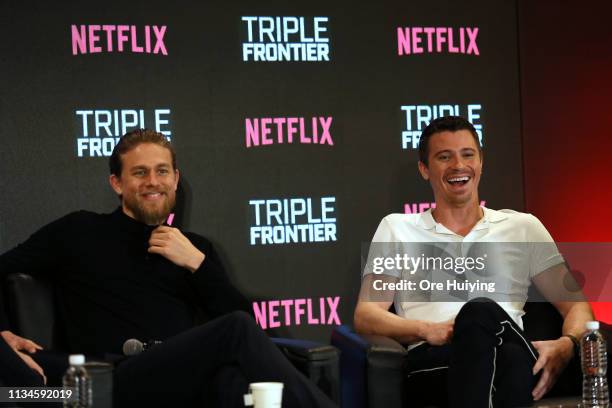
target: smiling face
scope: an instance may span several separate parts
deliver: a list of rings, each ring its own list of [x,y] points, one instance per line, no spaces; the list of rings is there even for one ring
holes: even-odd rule
[[[178,170],[173,169],[171,152],[166,148],[153,143],[142,143],[121,155],[121,175],[110,175],[110,183],[115,192],[121,196],[123,211],[129,216],[148,225],[159,225],[164,222],[175,205],[176,197],[176,192],[179,176]]]
[[[431,135],[429,142],[428,166],[419,160],[419,171],[424,178],[430,181],[437,206],[463,207],[467,204],[474,203],[478,206],[478,186],[482,171],[482,158],[473,136],[468,130],[459,130],[457,131],[444,131]]]

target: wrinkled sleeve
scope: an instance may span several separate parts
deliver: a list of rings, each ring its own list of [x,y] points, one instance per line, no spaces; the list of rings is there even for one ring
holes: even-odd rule
[[[531,253],[530,268],[530,276],[531,278],[548,269],[559,264],[564,263],[564,259],[560,253],[555,242],[550,234],[537,217],[530,215],[530,221],[528,227],[528,239],[532,249]]]
[[[384,268],[384,259],[393,259],[395,255],[401,252],[402,245],[396,239],[388,216],[381,220],[369,246],[368,253],[365,263],[362,267],[362,278],[369,274],[383,274],[392,276],[398,278],[400,277],[400,272],[392,268]]]
[[[213,318],[230,312],[239,310],[244,311],[252,315],[253,313],[248,301],[231,282],[224,268],[218,255],[213,246],[209,241],[202,237],[193,234],[188,237],[196,247],[205,254],[205,258],[201,266],[192,274],[191,279],[199,298],[200,304],[208,316]]]

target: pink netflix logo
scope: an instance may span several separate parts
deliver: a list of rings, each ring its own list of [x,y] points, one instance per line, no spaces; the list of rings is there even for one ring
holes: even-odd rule
[[[406,55],[428,53],[450,53],[471,54],[476,56],[480,56],[477,41],[479,27],[462,27],[458,28],[446,27],[397,27],[398,56]]]
[[[408,203],[404,204],[404,214],[416,214],[421,213],[431,208],[432,209],[436,208],[436,203],[434,202],[428,203],[430,202],[424,202],[420,203]],[[480,207],[484,207],[486,203],[483,199],[480,203]]]
[[[310,298],[295,299],[277,300],[257,302],[253,302],[253,308],[256,320],[262,329],[275,328],[282,326],[300,325],[304,324],[311,325],[342,325],[337,312],[340,300],[340,296],[314,299]]]
[[[164,40],[167,28],[166,26],[147,25],[140,27],[133,25],[71,25],[72,47],[72,55],[101,53],[104,52],[127,52],[168,55],[167,49]]]
[[[333,118],[329,116],[327,117],[314,117],[310,118],[298,117],[283,117],[245,118],[245,136],[247,148],[277,144],[290,143],[328,145],[333,146],[334,144],[331,132],[331,127]]]

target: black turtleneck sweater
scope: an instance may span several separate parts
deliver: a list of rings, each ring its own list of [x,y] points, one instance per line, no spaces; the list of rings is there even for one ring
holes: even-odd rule
[[[120,208],[110,214],[97,214],[85,211],[72,213],[43,227],[22,244],[0,256],[0,279],[10,272],[21,272],[48,277],[56,286],[59,318],[65,328],[69,351],[93,354],[120,353],[124,341],[129,338],[163,340],[192,327],[197,308],[201,307],[207,316],[214,317],[235,310],[249,310],[248,303],[230,283],[217,255],[209,241],[196,234],[184,232],[185,236],[207,257],[194,274],[161,256],[147,252],[149,238],[153,228],[128,217]],[[0,331],[8,329],[5,313],[0,303]]]

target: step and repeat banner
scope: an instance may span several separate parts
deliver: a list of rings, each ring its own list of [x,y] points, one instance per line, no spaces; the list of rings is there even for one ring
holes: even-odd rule
[[[252,300],[259,325],[288,336],[327,340],[332,326],[351,322],[360,280],[360,245],[370,240],[381,218],[392,212],[421,212],[433,205],[430,186],[417,173],[417,145],[421,130],[435,117],[451,114],[464,116],[475,124],[484,147],[484,171],[480,198],[491,208],[523,209],[523,197],[518,80],[516,3],[512,1],[381,1],[357,6],[354,2],[211,1],[191,2],[132,1],[128,2],[4,2],[1,15],[0,172],[0,251],[10,249],[44,224],[75,209],[110,212],[119,204],[108,184],[108,157],[118,138],[132,128],[152,128],[165,134],[176,147],[181,178],[176,220],[182,228],[207,236],[215,243],[235,284]]]

